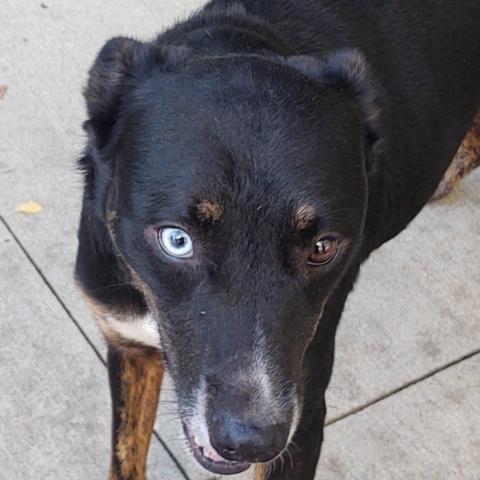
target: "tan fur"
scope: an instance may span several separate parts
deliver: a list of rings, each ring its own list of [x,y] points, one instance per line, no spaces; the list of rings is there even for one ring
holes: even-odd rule
[[[197,208],[197,213],[199,218],[204,221],[217,222],[221,217],[223,213],[223,207],[217,203],[210,200],[203,200],[198,203]]]
[[[111,315],[118,319],[122,317],[121,313],[110,310],[97,302],[85,292],[81,290],[85,301],[100,326],[107,341],[122,350],[123,356],[121,368],[121,398],[120,427],[117,432],[113,454],[120,467],[121,476],[119,478],[112,464],[108,476],[108,480],[124,480],[128,479],[145,480],[146,461],[163,377],[162,353],[156,349],[123,339],[114,331],[109,329],[108,322],[103,320],[106,316]]]
[[[124,352],[122,367],[122,408],[120,416],[120,428],[116,438],[116,443],[114,447],[114,453],[119,463],[122,479],[145,480],[146,461],[158,402],[160,389],[163,376],[163,367],[159,353],[146,355],[135,353]],[[111,480],[117,480],[117,476],[113,475]]]
[[[473,127],[467,134],[455,156],[443,179],[431,200],[437,200],[446,196],[456,187],[461,180],[473,170],[480,165],[480,111],[475,118]]]
[[[111,344],[123,350],[135,351],[139,353],[149,352],[153,348],[154,351],[156,349],[151,346],[142,344],[123,337],[115,330],[111,326],[111,324],[108,319],[112,317],[121,322],[129,323],[135,317],[135,313],[126,311],[122,312],[117,310],[107,308],[103,305],[97,302],[91,297],[80,287],[80,290],[84,301],[87,305],[98,325],[106,341]]]
[[[104,316],[107,312],[104,306],[95,301],[90,295],[83,290],[81,286],[79,286],[80,292],[84,301],[95,319],[96,320]]]
[[[107,341],[108,342],[116,346],[122,346],[122,339],[115,331],[111,329],[106,319],[109,315],[121,320],[123,315],[119,312],[115,312],[106,308],[105,306],[97,302],[80,287],[80,291],[83,299],[92,314],[104,336]]]
[[[261,464],[257,464],[254,468],[254,480],[266,480],[267,476],[267,469],[265,465]]]
[[[156,303],[154,294],[150,287],[143,280],[137,272],[127,263],[126,263],[131,275],[133,283],[136,289],[141,292],[147,304],[151,311],[156,311]]]
[[[306,204],[302,204],[297,210],[295,214],[294,221],[295,228],[298,230],[303,230],[307,228],[315,218],[315,210],[313,206]]]

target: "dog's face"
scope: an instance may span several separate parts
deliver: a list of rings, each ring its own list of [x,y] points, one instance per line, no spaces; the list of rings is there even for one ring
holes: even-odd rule
[[[329,86],[322,86],[297,68],[300,61],[274,62],[256,57],[217,58],[185,61],[181,67],[164,70],[139,54],[142,76],[129,79],[111,123],[105,123],[107,105],[103,106],[104,117],[90,108],[91,126],[98,148],[99,171],[108,170],[103,182],[105,213],[115,245],[156,318],[169,369],[175,382],[184,429],[197,460],[210,471],[221,474],[241,472],[252,463],[270,461],[283,450],[294,433],[302,411],[303,358],[322,318],[322,309],[360,245],[367,198],[365,163],[365,126],[352,97]],[[105,64],[105,75],[114,66]]]

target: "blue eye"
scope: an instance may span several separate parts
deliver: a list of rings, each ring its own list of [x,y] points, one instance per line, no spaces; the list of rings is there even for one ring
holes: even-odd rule
[[[158,237],[160,245],[164,251],[166,253],[170,256],[177,258],[189,258],[193,256],[193,243],[191,237],[184,230],[177,228],[164,228],[159,230]]]

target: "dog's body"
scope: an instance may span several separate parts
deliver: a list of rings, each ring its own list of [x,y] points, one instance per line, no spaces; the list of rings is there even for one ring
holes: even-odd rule
[[[161,381],[163,351],[176,385],[184,427],[195,457],[204,467],[217,473],[236,473],[257,462],[256,479],[312,479],[320,450],[325,412],[324,393],[331,375],[336,327],[361,264],[373,250],[402,231],[430,199],[471,125],[480,105],[480,4],[476,1],[372,1],[346,2],[327,0],[239,1],[215,0],[188,21],[178,24],[149,45],[126,39],[113,39],[104,47],[92,69],[87,92],[89,145],[81,164],[87,174],[75,275],[109,343],[109,366],[114,413],[111,479],[142,479]],[[479,137],[472,129],[453,167],[457,173],[478,164]],[[287,448],[291,459],[283,468],[272,459]],[[193,243],[187,255],[173,254]]]

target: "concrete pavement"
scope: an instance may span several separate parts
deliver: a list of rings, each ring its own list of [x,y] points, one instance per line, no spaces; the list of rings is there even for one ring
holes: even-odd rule
[[[73,286],[72,275],[82,181],[74,165],[82,147],[85,112],[81,93],[91,61],[106,39],[114,35],[132,35],[145,40],[204,2],[197,0],[122,0],[105,2],[62,0],[4,0],[1,10],[0,47],[0,84],[9,87],[0,103],[0,425],[0,480],[59,479],[105,479],[109,452],[109,404],[103,340]],[[480,479],[480,180],[480,171],[476,171],[446,200],[428,206],[406,231],[376,252],[364,267],[339,331],[336,367],[328,397],[329,415],[324,454],[319,466],[318,480]],[[211,479],[187,454],[172,406],[173,391],[168,387],[163,391],[150,458],[150,479]],[[45,206],[39,214],[29,216],[15,212],[16,204],[32,199]]]

